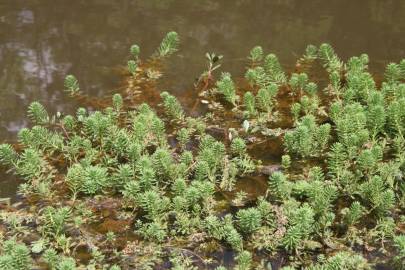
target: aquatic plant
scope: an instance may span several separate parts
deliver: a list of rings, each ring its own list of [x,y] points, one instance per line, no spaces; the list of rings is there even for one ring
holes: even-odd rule
[[[273,83],[269,83],[265,88],[260,88],[257,93],[256,98],[257,107],[262,111],[269,113],[271,113],[272,109],[274,108],[275,98],[277,94],[278,90],[278,86],[277,85]]]
[[[182,108],[180,104],[176,98],[165,91],[161,93],[161,96],[163,100],[163,104],[165,108],[167,114],[175,119],[182,120],[184,117],[184,113]]]
[[[236,216],[238,220],[238,224],[242,231],[246,233],[250,233],[256,230],[261,227],[262,218],[261,214],[259,210],[254,208],[250,208],[248,209],[243,209],[239,210]]]
[[[177,33],[173,31],[168,33],[167,34],[162,41],[158,49],[157,53],[159,57],[164,57],[169,56],[178,50],[179,43],[180,41]]]
[[[72,258],[63,258],[57,265],[55,269],[60,270],[76,270],[76,263],[74,259]]]
[[[140,52],[140,48],[137,44],[133,44],[130,48],[130,52],[133,58],[137,61],[139,57]]]
[[[23,244],[18,243],[13,240],[8,240],[3,242],[2,243],[2,252],[0,256],[0,268],[6,270],[28,270],[32,268],[30,253],[29,249]]]
[[[306,87],[308,83],[308,76],[306,73],[302,73],[296,74],[298,73],[293,73],[290,78],[289,83],[289,84],[291,88],[294,92],[299,92],[299,90],[302,94],[302,92]]]
[[[14,165],[17,160],[17,154],[13,148],[10,144],[1,144],[0,147],[0,160],[3,164],[10,165]]]
[[[255,47],[251,49],[250,53],[249,60],[251,60],[253,64],[259,64],[263,59],[263,50],[261,46],[255,46]]]
[[[43,229],[42,229],[45,234],[50,233],[50,234],[59,235],[64,232],[65,227],[66,223],[69,219],[71,212],[69,208],[65,207],[57,209],[51,206],[47,206],[43,211],[42,217],[43,219]]]
[[[349,226],[353,225],[359,221],[363,215],[364,213],[364,208],[365,207],[361,206],[360,202],[356,201],[351,204],[350,208],[346,208],[342,210],[345,216],[345,223]]]
[[[70,94],[71,95],[75,95],[79,93],[80,89],[78,81],[74,75],[68,75],[65,77],[64,84],[64,85],[66,89]]]
[[[252,269],[252,255],[247,251],[242,251],[237,257],[237,264],[235,268],[237,270],[247,270]]]
[[[318,48],[314,45],[310,44],[306,47],[305,52],[305,54],[303,56],[300,60],[304,62],[310,62],[316,59],[317,59],[318,55]]]
[[[249,91],[245,93],[243,98],[244,104],[244,105],[249,116],[253,116],[257,113],[256,108],[255,96],[250,92]]]
[[[216,84],[218,92],[222,94],[224,96],[225,100],[232,104],[232,105],[236,106],[236,102],[239,100],[239,96],[236,93],[236,89],[233,81],[232,80],[231,75],[228,73],[222,73],[220,79]]]
[[[207,66],[207,70],[202,73],[199,78],[196,84],[197,85],[201,82],[205,83],[204,84],[202,89],[205,90],[209,85],[211,81],[213,81],[213,72],[221,67],[221,64],[218,62],[224,57],[221,55],[217,55],[214,53],[206,53],[206,58],[208,62]]]
[[[398,256],[397,254],[393,259],[393,263],[395,267],[398,267],[398,269],[404,269],[404,265],[403,263],[405,256],[405,235],[403,234],[399,235],[394,237],[394,245],[398,252]]]
[[[342,251],[333,256],[327,258],[322,258],[322,261],[319,263],[309,267],[307,269],[311,270],[324,269],[346,269],[350,270],[361,269],[365,270],[367,269],[371,269],[370,265],[367,263],[366,259],[361,256],[360,255]]]
[[[405,60],[387,65],[382,83],[376,83],[368,69],[369,59],[366,53],[343,62],[330,45],[308,46],[293,71],[285,72],[275,54],[266,54],[259,45],[250,51],[247,71],[240,80],[225,71],[216,82],[212,72],[218,69],[221,56],[207,53],[208,69],[200,78],[204,85],[194,85],[199,92],[195,107],[206,106],[207,113],[194,117],[189,116],[176,96],[164,90],[160,94],[161,102],[157,107],[135,101],[134,95],[156,79],[149,76],[150,70],[158,71],[159,63],[178,50],[179,38],[174,31],[166,35],[151,61],[141,61],[139,45],[130,46],[128,88],[115,94],[91,109],[79,108],[73,115],[51,114],[38,102],[31,103],[27,114],[33,125],[18,132],[18,144],[0,144],[0,161],[25,182],[18,187],[22,203],[3,207],[0,212],[1,230],[0,269],[29,269],[45,265],[51,269],[81,269],[87,264],[88,269],[143,269],[160,268],[168,265],[174,269],[225,268],[218,259],[219,250],[232,251],[234,269],[266,269],[275,256],[282,256],[283,269],[371,269],[377,262],[401,269],[404,261],[403,212],[405,204],[405,185],[403,181],[405,158]],[[67,75],[64,87],[73,98],[84,99],[75,76]],[[326,68],[326,78],[314,77],[311,67],[319,64]],[[370,251],[385,254],[374,260]],[[89,258],[84,264],[80,251]]]
[[[291,164],[291,157],[288,155],[284,155],[280,158],[282,158],[281,161],[282,166],[284,170],[288,170],[290,168]]]
[[[138,65],[136,61],[134,60],[129,60],[127,64],[128,68],[128,71],[134,76],[135,76],[137,68],[138,68]]]
[[[321,153],[327,146],[330,137],[331,125],[327,123],[322,125],[317,125],[315,118],[311,114],[306,116],[302,117],[298,123],[296,128],[292,131],[287,132],[284,137],[284,143],[288,151],[291,153],[302,155],[304,157],[311,155],[316,155]]]
[[[269,81],[278,84],[285,84],[287,80],[286,76],[279,62],[278,57],[274,54],[269,54],[264,58],[264,62],[263,64],[264,70],[267,76]]]
[[[42,104],[38,102],[32,102],[28,108],[28,116],[33,123],[38,124],[45,124],[49,122],[50,120],[48,113]]]
[[[324,66],[328,71],[329,72],[338,72],[342,70],[343,64],[342,62],[335,52],[333,48],[330,44],[324,43],[322,44],[321,44],[318,50],[318,56],[322,61]]]

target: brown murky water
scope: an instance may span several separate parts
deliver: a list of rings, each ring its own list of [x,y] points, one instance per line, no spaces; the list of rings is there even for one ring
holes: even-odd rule
[[[78,77],[83,91],[90,95],[101,96],[113,93],[120,85],[122,78],[117,69],[127,61],[129,45],[139,43],[144,59],[153,52],[166,32],[174,30],[180,34],[182,44],[180,52],[170,59],[160,89],[175,93],[186,107],[193,104],[193,83],[204,68],[206,51],[224,54],[223,68],[237,76],[242,74],[249,50],[256,45],[262,45],[266,51],[276,53],[285,67],[289,69],[308,43],[330,42],[343,59],[363,52],[369,54],[371,61],[370,68],[373,73],[381,73],[388,62],[397,61],[405,57],[405,0],[370,0],[366,1],[338,0],[334,1],[314,0],[224,0],[220,1],[208,0],[140,0],[136,1],[84,0],[71,1],[65,0],[0,0],[0,141],[14,142],[18,130],[28,125],[26,118],[26,107],[34,100],[40,101],[52,112],[61,111],[70,112],[78,105],[63,92],[63,78],[70,72]],[[0,197],[12,196],[16,189],[16,179],[5,174],[4,169],[0,169]]]

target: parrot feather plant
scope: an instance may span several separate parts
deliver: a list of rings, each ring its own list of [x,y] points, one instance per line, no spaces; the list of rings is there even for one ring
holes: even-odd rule
[[[160,105],[148,104],[133,97],[136,92],[150,90],[147,85],[157,79],[150,72],[160,72],[160,63],[178,51],[180,39],[176,32],[169,32],[164,38],[150,61],[141,62],[139,45],[131,45],[128,64],[128,87],[95,107],[82,106],[73,114],[50,114],[41,103],[34,101],[29,105],[27,116],[32,125],[20,129],[15,144],[0,143],[0,162],[24,182],[18,187],[19,203],[0,209],[0,268],[8,270],[43,269],[199,269],[270,269],[272,264],[282,262],[281,269],[373,269],[377,264],[404,270],[405,246],[404,225],[405,217],[405,60],[386,65],[383,82],[376,82],[367,67],[371,61],[365,53],[342,62],[331,44],[309,45],[297,63],[297,70],[284,70],[277,56],[257,45],[249,52],[246,74],[232,75],[225,71],[216,82],[211,72],[219,69],[221,56],[207,53],[208,69],[201,77],[204,85],[194,104],[205,106],[203,113],[193,117],[171,90],[159,91]],[[74,75],[67,75],[64,84],[67,93],[74,98],[82,97],[84,91]],[[321,67],[327,71],[322,75],[313,72]],[[228,253],[233,260],[223,260]]]

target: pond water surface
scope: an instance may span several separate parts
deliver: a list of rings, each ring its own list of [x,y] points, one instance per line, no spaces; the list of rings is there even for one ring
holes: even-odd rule
[[[37,100],[44,104],[50,112],[62,111],[71,112],[78,106],[63,90],[63,79],[68,74],[75,74],[80,82],[81,90],[90,95],[99,96],[108,95],[121,86],[123,79],[119,69],[129,58],[128,48],[134,43],[140,44],[143,59],[152,54],[165,34],[170,30],[178,31],[182,41],[181,50],[169,60],[160,89],[174,93],[187,108],[193,105],[193,83],[205,67],[205,52],[214,52],[224,55],[223,70],[229,71],[236,76],[242,76],[248,53],[253,46],[260,45],[268,52],[276,53],[287,70],[291,70],[296,60],[303,52],[307,44],[331,43],[342,58],[367,53],[371,58],[370,68],[372,73],[381,75],[386,64],[392,61],[398,61],[405,57],[405,0],[370,0],[366,1],[338,0],[334,1],[316,0],[224,0],[220,1],[206,0],[189,1],[185,0],[121,0],[117,1],[103,0],[0,0],[0,142],[14,142],[19,129],[28,125],[25,108],[33,101]],[[17,180],[0,169],[0,197],[14,196],[17,184]]]

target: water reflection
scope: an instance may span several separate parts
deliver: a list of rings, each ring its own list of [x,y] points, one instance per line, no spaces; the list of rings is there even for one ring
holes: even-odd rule
[[[185,105],[192,104],[188,97],[193,96],[192,87],[194,80],[204,68],[204,55],[208,50],[225,55],[223,69],[238,74],[242,74],[247,53],[255,45],[261,44],[266,50],[277,53],[285,67],[291,67],[308,43],[330,42],[343,58],[364,52],[370,54],[372,70],[381,71],[386,62],[399,60],[405,56],[405,1],[399,0],[381,1],[377,0],[361,1],[341,0],[333,1],[313,0],[309,1],[291,0],[229,0],[225,1],[203,0],[196,1],[178,0],[122,0],[118,1],[100,0],[57,1],[47,0],[2,0],[0,6],[0,140],[13,140],[18,130],[28,124],[25,118],[26,107],[34,100],[40,100],[51,112],[62,111],[72,112],[76,105],[63,91],[63,77],[70,72],[77,76],[84,91],[91,95],[102,96],[120,86],[121,77],[113,70],[127,61],[129,46],[136,41],[141,47],[143,57],[151,55],[166,32],[174,30],[180,34],[182,41],[181,51],[167,63],[165,78],[162,82],[162,89],[175,93]],[[0,197],[9,192],[1,188]]]

